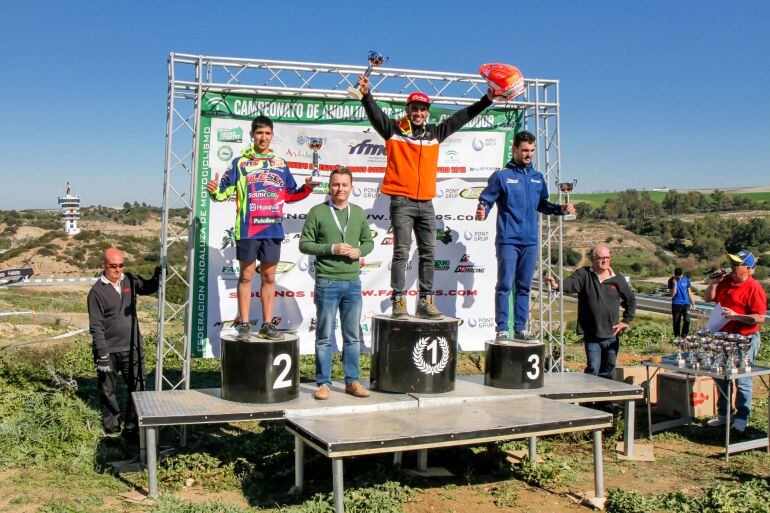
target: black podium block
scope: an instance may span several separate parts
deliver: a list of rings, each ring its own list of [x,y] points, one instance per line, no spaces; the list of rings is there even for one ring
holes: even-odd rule
[[[438,393],[452,391],[455,387],[458,320],[450,317],[437,321],[414,318],[398,320],[389,316],[379,315],[373,318],[372,360],[370,372],[372,387],[382,391],[404,393]]]
[[[485,344],[485,371],[484,384],[491,387],[509,389],[534,389],[543,387],[543,363],[545,355],[545,347],[543,343],[502,342],[490,341]]]
[[[296,399],[299,394],[299,340],[297,336],[285,334],[283,341],[272,341],[261,339],[252,334],[250,341],[237,341],[234,334],[221,336],[221,364],[222,398],[231,401],[251,403],[276,403]]]

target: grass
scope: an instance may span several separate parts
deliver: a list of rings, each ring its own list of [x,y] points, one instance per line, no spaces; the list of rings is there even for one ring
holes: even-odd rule
[[[44,348],[26,347],[0,351],[0,468],[6,475],[0,478],[0,508],[48,512],[85,512],[98,511],[190,513],[238,513],[257,510],[275,513],[316,513],[333,511],[330,493],[328,460],[310,451],[306,455],[306,494],[286,495],[293,482],[293,440],[280,423],[271,422],[197,426],[189,430],[188,446],[163,460],[158,471],[164,496],[152,506],[135,506],[116,502],[116,494],[147,486],[147,473],[112,475],[105,462],[129,457],[136,452],[102,434],[96,400],[95,380],[88,336],[82,335],[60,346]],[[448,468],[456,477],[439,482],[416,479],[391,466],[388,454],[346,460],[346,512],[399,512],[414,502],[427,501],[410,507],[413,511],[458,509],[470,500],[511,509],[566,488],[587,489],[592,479],[590,435],[570,434],[542,438],[538,442],[538,452],[545,457],[545,464],[510,466],[499,449],[526,448],[526,441],[431,450],[431,464]],[[718,435],[707,430],[701,423],[654,436],[655,443],[683,448],[681,452],[661,451],[655,468],[605,458],[608,481],[624,472],[628,485],[611,493],[612,512],[625,513],[652,505],[665,505],[675,512],[703,506],[703,511],[758,511],[767,491],[760,478],[755,484],[742,484],[746,476],[767,477],[770,457],[755,451],[733,458],[729,465],[699,457],[698,447],[719,445]],[[623,350],[639,352],[669,350],[670,324],[641,318],[623,339]],[[681,493],[626,494],[638,479],[653,479],[660,473],[677,474],[698,490]],[[219,386],[219,360],[195,359],[192,363],[192,387]],[[754,432],[765,427],[767,398],[758,392],[750,425]],[[566,350],[577,369],[584,352],[580,338],[568,331]],[[466,369],[483,368],[481,353],[461,353],[458,364]],[[622,421],[617,416],[613,427],[604,432],[607,451],[622,434]],[[64,378],[73,377],[78,383],[77,391],[51,385],[51,370]],[[153,371],[155,335],[146,327],[148,373]],[[314,379],[313,357],[302,357],[302,378]],[[199,504],[184,497],[188,491],[204,496],[216,493],[225,495]],[[179,446],[174,431],[163,431],[163,442]],[[171,357],[166,360],[166,369],[179,372],[181,362]],[[178,342],[182,327],[172,326],[167,335]],[[440,489],[429,497],[420,489],[435,487]],[[764,344],[761,359],[770,356],[770,344]],[[334,376],[341,376],[340,358],[336,358]],[[405,467],[411,466],[413,455],[406,454]],[[641,408],[636,425],[643,425]],[[368,354],[361,359],[367,370]]]
[[[609,193],[570,194],[570,199],[575,203],[585,202],[594,207],[602,206],[607,199],[617,199],[620,193],[618,192],[607,192]],[[748,197],[757,202],[770,201],[770,192],[740,193],[733,193],[729,193],[734,197]],[[651,199],[657,203],[662,203],[667,193],[664,191],[639,191],[649,193]]]

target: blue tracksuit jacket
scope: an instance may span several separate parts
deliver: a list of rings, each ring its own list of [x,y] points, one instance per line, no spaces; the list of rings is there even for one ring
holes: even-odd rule
[[[561,206],[548,201],[549,193],[544,176],[530,165],[520,165],[511,160],[504,168],[494,172],[488,179],[488,184],[480,196],[480,201],[488,216],[493,203],[498,206],[496,244],[530,245],[538,243],[537,212],[549,215],[562,215]]]

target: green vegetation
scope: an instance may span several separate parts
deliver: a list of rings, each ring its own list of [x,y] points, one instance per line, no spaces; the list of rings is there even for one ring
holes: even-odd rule
[[[655,511],[715,513],[765,513],[770,511],[770,484],[766,480],[752,479],[745,483],[739,484],[719,484],[712,488],[704,490],[697,490],[686,493],[679,491],[653,495],[646,495],[638,491],[615,488],[608,491],[605,508],[608,513],[645,513]]]
[[[681,193],[675,190],[663,191],[642,191],[630,190],[619,192],[584,194],[572,194],[570,197],[574,204],[583,203],[593,208],[598,208],[608,203],[614,203],[622,201],[623,197],[632,191],[637,194],[646,196],[653,202],[661,205],[663,211],[671,215],[684,213],[713,212],[740,210],[770,209],[770,192],[742,193],[733,193],[717,189],[706,195],[697,191]]]

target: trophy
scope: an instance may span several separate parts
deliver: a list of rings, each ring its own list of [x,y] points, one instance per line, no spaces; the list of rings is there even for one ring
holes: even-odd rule
[[[560,191],[565,194],[566,205],[570,203],[570,199],[569,195],[573,190],[577,183],[577,179],[575,179],[571,182],[559,182],[557,177],[556,184]],[[567,214],[562,216],[564,220],[568,221],[577,219],[574,214]]]
[[[313,152],[312,158],[313,160],[313,170],[311,176],[314,177],[319,177],[320,175],[318,168],[319,162],[319,157],[318,152],[321,148],[323,144],[323,138],[309,137],[307,142],[308,146]]]
[[[383,66],[390,58],[384,56],[380,53],[375,51],[369,51],[368,56],[369,65],[364,73],[364,77],[369,77],[373,69],[373,68]],[[363,95],[358,88],[358,84],[354,87],[350,87],[346,90],[350,95],[359,100],[363,99]]]
[[[724,351],[728,342],[726,338],[728,334],[724,332],[716,332],[714,335],[713,349],[714,347],[714,359],[710,370],[715,373],[722,374],[725,369],[725,364]]]
[[[732,340],[727,342],[725,346],[725,350],[727,355],[727,360],[725,366],[725,374],[734,374],[738,372],[738,344]]]
[[[687,365],[690,368],[695,369],[699,368],[699,362],[697,357],[697,353],[699,348],[699,341],[695,338],[684,339],[687,341],[688,352]]]
[[[740,349],[741,357],[741,362],[739,368],[740,372],[751,372],[750,352],[752,345],[752,340],[750,336],[742,336],[738,343]]]
[[[685,360],[682,354],[682,349],[685,343],[685,339],[677,338],[672,340],[672,344],[677,348],[676,358],[675,356],[677,366],[681,368],[686,366]]]

